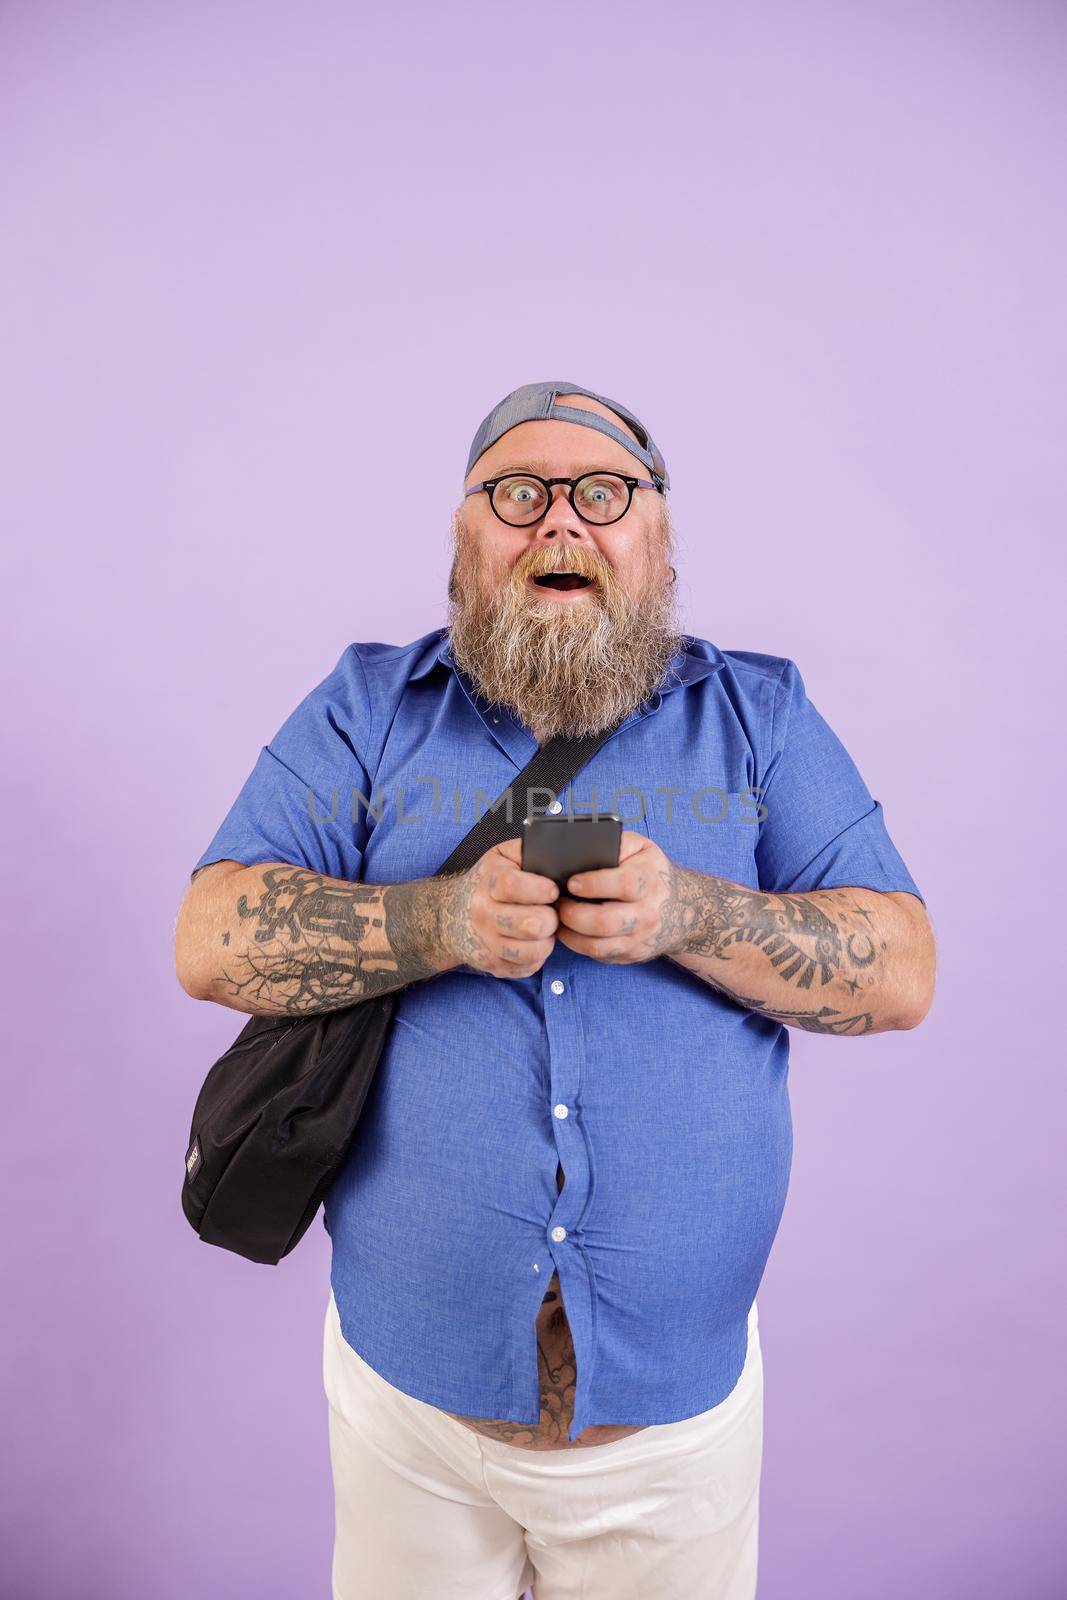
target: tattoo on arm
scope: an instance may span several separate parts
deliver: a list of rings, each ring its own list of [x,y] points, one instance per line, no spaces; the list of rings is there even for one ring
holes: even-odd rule
[[[475,890],[475,881],[470,872],[444,874],[435,881],[439,886],[439,916],[441,927],[447,922],[454,948],[458,954],[460,964],[476,965],[485,959],[486,951],[473,926],[470,912]],[[487,882],[491,892],[497,881],[495,872],[490,872]]]
[[[704,981],[722,995],[740,1005],[776,1021],[818,1034],[858,1036],[870,1032],[874,1025],[872,1013],[868,1012],[851,1015],[843,1015],[831,1007],[824,1005],[817,1011],[786,1011],[770,1006],[755,998],[736,993],[717,980],[705,976]]]
[[[879,979],[878,962],[887,947],[877,937],[870,912],[846,892],[833,890],[799,894],[769,894],[673,864],[664,879],[667,888],[659,932],[662,945],[672,955],[693,954],[721,964],[724,972],[700,970],[696,975],[727,998],[768,1017],[818,1034],[854,1035],[872,1031],[875,1018],[856,1000],[873,998]],[[731,963],[746,945],[760,952],[778,978],[795,990],[821,989],[835,982],[853,1004],[842,1008],[823,1002],[809,1009],[783,1006],[739,993],[723,981]]]
[[[809,989],[817,976],[823,985],[830,981],[841,962],[842,939],[832,919],[808,898],[797,895],[770,895],[745,888],[729,881],[674,867],[670,874],[669,892],[661,914],[661,925],[668,938],[687,930],[691,933],[684,946],[691,953],[723,958],[733,944],[750,943],[759,947],[783,980],[794,981],[799,989]]]
[[[433,975],[440,969],[431,963],[426,952],[437,948],[442,898],[425,892],[427,879],[391,885],[346,884],[300,867],[265,867],[258,899],[242,894],[235,905],[237,924],[221,936],[230,958],[219,980],[230,985],[232,993],[281,1014],[299,1015],[339,1008]]]

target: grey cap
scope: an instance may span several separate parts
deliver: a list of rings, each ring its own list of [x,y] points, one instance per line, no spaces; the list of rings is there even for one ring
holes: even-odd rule
[[[547,382],[525,385],[514,390],[496,405],[479,426],[472,442],[465,472],[466,477],[480,456],[506,432],[522,423],[534,420],[559,420],[591,428],[615,440],[640,461],[663,489],[669,488],[669,478],[663,457],[647,430],[634,414],[617,402],[574,383],[562,382]],[[559,404],[556,397],[561,395],[580,395],[597,400],[611,410],[632,428],[640,444],[610,421],[587,409]]]

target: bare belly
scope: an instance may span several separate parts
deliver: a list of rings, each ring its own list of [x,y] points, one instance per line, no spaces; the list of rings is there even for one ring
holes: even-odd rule
[[[564,1450],[610,1443],[642,1430],[642,1426],[605,1425],[585,1428],[573,1443],[567,1437],[572,1420],[577,1371],[575,1353],[557,1274],[554,1274],[537,1315],[536,1324],[540,1386],[540,1422],[536,1425],[506,1420],[481,1418],[446,1412],[455,1420],[483,1436],[529,1450]],[[557,1167],[557,1190],[563,1187],[563,1170]]]

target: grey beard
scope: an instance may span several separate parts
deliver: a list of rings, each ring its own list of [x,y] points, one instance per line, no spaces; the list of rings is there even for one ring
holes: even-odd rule
[[[506,584],[487,598],[467,578],[460,558],[451,582],[448,622],[453,657],[488,703],[508,708],[543,743],[557,733],[575,737],[612,727],[648,700],[664,681],[669,665],[682,644],[671,586],[661,580],[636,603],[616,585],[587,603],[571,606],[516,597]]]

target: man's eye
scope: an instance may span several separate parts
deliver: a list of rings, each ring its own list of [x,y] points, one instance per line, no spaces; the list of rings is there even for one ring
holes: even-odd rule
[[[582,485],[581,496],[583,502],[597,506],[609,505],[619,498],[622,487],[606,480],[598,480]]]
[[[543,491],[539,485],[531,482],[520,482],[502,485],[504,496],[510,501],[524,506],[539,501],[543,496]]]

